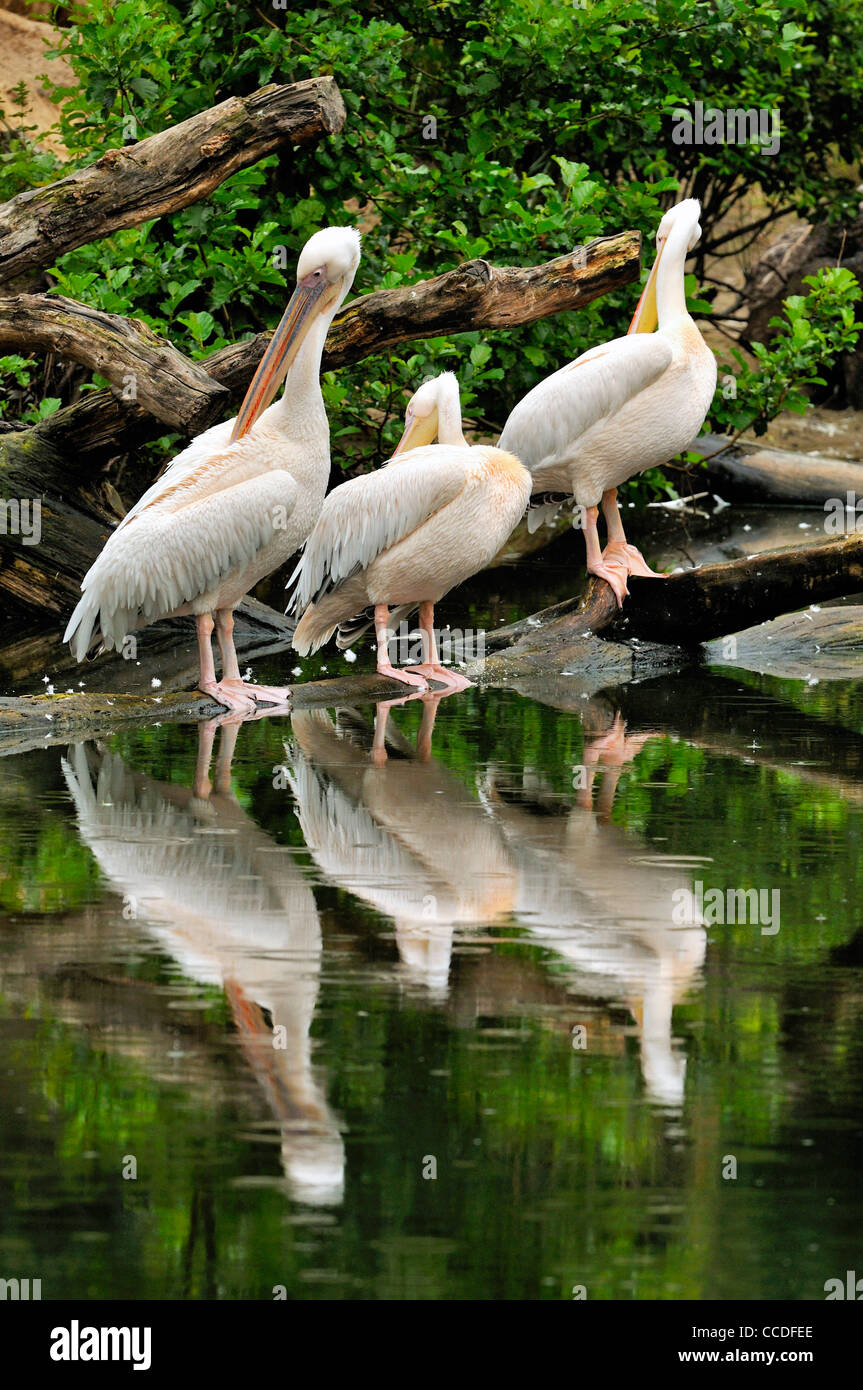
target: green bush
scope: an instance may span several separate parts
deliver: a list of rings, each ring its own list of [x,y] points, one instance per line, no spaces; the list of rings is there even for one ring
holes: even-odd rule
[[[292,277],[274,269],[273,250],[283,244],[293,253],[320,223],[351,221],[364,227],[364,254],[356,290],[408,283],[478,255],[520,265],[560,253],[596,235],[635,226],[651,241],[662,210],[684,192],[704,202],[704,251],[722,253],[714,223],[753,182],[760,184],[767,219],[787,209],[839,216],[854,198],[853,181],[837,171],[836,154],[851,162],[861,151],[863,8],[854,0],[549,0],[450,0],[423,7],[397,0],[339,0],[311,9],[203,0],[182,7],[156,0],[143,9],[129,0],[90,0],[86,23],[61,32],[57,48],[70,60],[78,83],[71,92],[55,91],[61,131],[74,163],[88,162],[106,147],[155,132],[233,94],[245,94],[266,83],[333,73],[344,95],[349,119],[339,136],[234,175],[204,203],[65,255],[53,272],[60,290],[106,310],[136,314],[193,356],[204,357],[225,342],[276,324]],[[326,378],[335,457],[346,468],[385,457],[397,438],[404,395],[426,375],[448,367],[457,369],[469,415],[492,431],[535,382],[590,345],[623,331],[637,296],[633,286],[586,308],[510,332],[459,335],[417,343]],[[770,158],[757,146],[686,147],[674,143],[672,112],[699,100],[721,107],[778,107],[783,111],[781,157]],[[34,157],[33,183],[52,176]]]
[[[777,331],[769,347],[757,342],[752,346],[758,367],[751,368],[737,349],[730,353],[740,369],[736,372],[727,364],[720,364],[718,384],[710,419],[714,427],[735,435],[752,427],[757,436],[765,433],[768,423],[785,409],[804,414],[809,402],[805,387],[827,384],[819,373],[833,366],[838,356],[856,346],[863,324],[855,320],[855,306],[863,293],[854,275],[845,268],[825,267],[802,282],[810,288],[807,295],[793,295],[783,301],[783,316],[772,318],[769,325]]]

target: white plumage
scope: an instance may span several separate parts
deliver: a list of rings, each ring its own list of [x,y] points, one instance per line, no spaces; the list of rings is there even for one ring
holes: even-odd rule
[[[635,474],[662,464],[688,447],[698,434],[713,398],[717,376],[716,361],[686,309],[684,270],[686,257],[701,237],[699,202],[688,198],[666,212],[657,230],[657,256],[627,335],[591,349],[531,390],[509,415],[498,445],[516,454],[531,472],[533,493],[562,491],[572,496],[583,509],[588,571],[607,579],[622,604],[629,574],[657,577],[634,546],[627,544],[617,503],[617,487]],[[601,504],[608,530],[608,543],[601,553],[597,531],[598,509]]]
[[[440,665],[433,629],[433,604],[451,589],[485,567],[494,558],[524,512],[530,492],[530,477],[518,460],[499,448],[467,445],[462,434],[456,379],[449,374],[420,388],[408,409],[408,425],[398,450],[415,434],[432,439],[438,431],[437,400],[446,396],[445,411],[451,411],[454,390],[458,424],[445,432],[450,442],[399,451],[380,471],[347,481],[328,495],[293,579],[296,583],[293,605],[302,616],[294,636],[294,647],[304,655],[321,647],[340,626],[349,625],[350,635],[339,642],[347,646],[365,627],[364,621],[354,621],[370,607],[375,611],[379,673],[425,690],[427,676],[455,690],[469,683]],[[389,660],[387,648],[391,606],[402,616],[418,606],[426,660],[409,672],[395,669]],[[420,412],[412,424],[414,408],[419,401]]]
[[[98,633],[106,650],[120,649],[130,631],[163,618],[194,613],[198,623],[202,687],[230,709],[246,712],[254,708],[255,698],[283,701],[291,692],[241,682],[232,637],[232,608],[263,578],[284,564],[302,545],[317,519],[329,479],[329,430],[319,385],[320,360],[329,324],[352,284],[359,257],[359,235],[351,228],[326,228],[310,239],[299,258],[296,290],[266,352],[236,418],[208,429],[183,450],[129,511],[82,582],[83,595],[63,635],[81,661]],[[216,682],[210,640],[213,624],[214,614],[223,660],[222,680]],[[266,408],[284,377],[287,382],[282,400]]]

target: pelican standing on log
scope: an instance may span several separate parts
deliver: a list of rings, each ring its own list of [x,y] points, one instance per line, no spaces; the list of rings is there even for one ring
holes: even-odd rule
[[[699,201],[688,198],[667,211],[657,229],[657,255],[627,335],[594,347],[532,389],[510,413],[498,445],[519,457],[532,474],[534,493],[559,491],[570,494],[583,509],[588,571],[607,579],[622,605],[629,574],[660,578],[646,564],[637,548],[627,543],[617,503],[617,487],[636,474],[667,462],[692,442],[701,428],[714,395],[717,371],[715,358],[685,307],[684,262],[701,237]],[[607,525],[608,543],[600,552],[597,525],[600,504]]]
[[[233,712],[250,713],[258,700],[278,704],[290,698],[290,690],[242,682],[233,640],[233,609],[259,581],[285,563],[310,535],[323,503],[330,472],[329,429],[319,383],[322,352],[329,325],[351,287],[360,259],[360,237],[353,228],[331,227],[316,232],[305,245],[298,261],[296,288],[258,368],[236,418],[208,429],[179,454],[112,533],[82,584],[83,593],[64,635],[79,662],[99,634],[104,648],[120,650],[129,632],[166,617],[196,615],[200,670],[199,687]],[[216,680],[211,639],[215,627],[222,657],[222,678]],[[283,379],[286,387],[280,401],[270,405]]]
[[[318,649],[339,629],[339,647],[350,646],[369,625],[371,607],[377,640],[377,672],[424,691],[430,678],[451,690],[462,690],[471,682],[441,665],[434,635],[434,604],[451,589],[484,568],[493,559],[524,512],[530,494],[531,478],[518,459],[500,448],[468,445],[462,432],[457,380],[449,372],[419,388],[407,408],[405,432],[393,458],[379,470],[345,482],[328,495],[297,570],[293,606],[301,616],[292,644],[302,656]],[[389,659],[390,607],[403,616],[418,606],[424,660],[409,671],[395,669]],[[430,444],[442,428],[446,443]]]

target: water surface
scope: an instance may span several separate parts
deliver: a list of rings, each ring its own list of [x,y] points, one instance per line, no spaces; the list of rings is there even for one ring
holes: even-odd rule
[[[859,1265],[863,966],[863,684],[795,682],[730,672],[693,672],[589,696],[564,678],[525,693],[495,690],[393,707],[304,712],[250,723],[130,729],[100,743],[46,747],[3,760],[0,931],[0,1274],[43,1279],[43,1297],[268,1298],[282,1285],[290,1298],[568,1298],[583,1285],[589,1298],[823,1298],[824,1281]],[[780,927],[674,922],[680,890],[700,881],[709,888],[780,890]]]

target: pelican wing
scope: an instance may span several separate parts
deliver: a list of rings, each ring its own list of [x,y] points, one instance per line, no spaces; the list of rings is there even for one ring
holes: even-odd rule
[[[161,475],[127,512],[118,529],[126,526],[132,519],[153,506],[176,511],[202,497],[225,489],[277,467],[284,462],[285,447],[284,440],[274,433],[258,429],[231,445],[229,438],[231,421],[216,425],[199,436],[169,463]]]
[[[633,334],[593,348],[536,386],[515,407],[506,421],[498,446],[516,455],[529,470],[534,471],[568,453],[575,442],[600,421],[610,417],[659,378],[672,362],[673,348],[662,334]]]
[[[377,471],[343,483],[328,495],[316,525],[306,544],[304,554],[288,585],[297,582],[292,602],[298,614],[356,574],[363,572],[378,555],[406,538],[457,497],[465,486],[470,451],[466,448],[434,445],[408,451]]]
[[[163,505],[152,505],[128,516],[111,536],[82,583],[83,595],[67,627],[63,641],[71,641],[78,661],[84,657],[98,623],[106,649],[119,648],[126,634],[142,622],[153,622],[218,587],[220,581],[235,572],[242,574],[285,525],[296,504],[299,491],[297,481],[285,469],[273,469],[215,490],[202,490],[201,479],[184,481],[189,500],[163,497]]]

